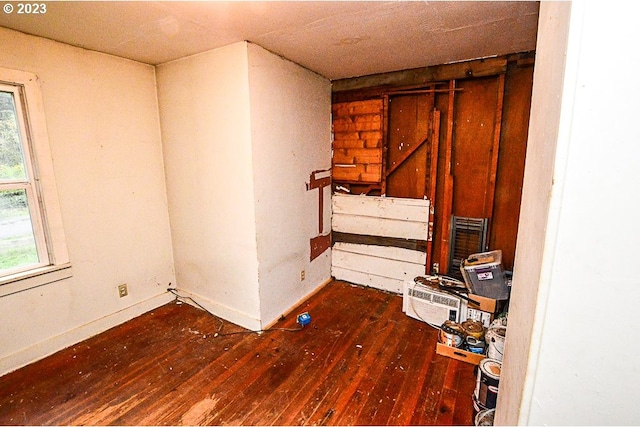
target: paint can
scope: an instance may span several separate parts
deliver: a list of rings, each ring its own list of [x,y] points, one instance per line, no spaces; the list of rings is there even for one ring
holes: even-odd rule
[[[464,342],[464,331],[461,325],[451,320],[446,320],[442,325],[440,329],[439,338],[439,342],[448,346],[453,347],[459,348],[463,346]]]
[[[499,319],[494,320],[488,329],[485,335],[485,339],[487,344],[487,357],[501,361],[502,361],[504,352],[504,346],[506,334],[506,317],[505,320]]]
[[[494,409],[496,406],[501,368],[501,361],[489,358],[485,358],[479,363],[478,375],[474,397],[480,408],[490,409]]]
[[[467,336],[465,342],[466,340],[466,349],[471,352],[476,354],[480,354],[484,353],[485,346],[485,342],[482,340],[476,339],[475,337],[471,336]]]
[[[478,414],[480,412],[485,411],[489,408],[487,408],[480,404],[480,403],[476,397],[474,392],[472,395],[472,400],[473,404],[474,414]]]
[[[467,337],[472,337],[478,340],[483,340],[485,333],[484,326],[481,321],[469,319],[461,323],[461,325]]]
[[[474,426],[493,426],[495,413],[495,409],[486,409],[477,413],[474,420]]]

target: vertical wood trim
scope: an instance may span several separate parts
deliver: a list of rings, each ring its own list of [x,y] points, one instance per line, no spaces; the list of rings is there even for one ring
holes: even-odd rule
[[[430,158],[429,183],[428,188],[425,188],[426,196],[430,201],[429,212],[429,218],[427,244],[426,254],[427,254],[425,274],[429,274],[431,270],[431,265],[434,227],[434,216],[435,212],[434,203],[436,194],[437,182],[437,177],[439,150],[440,124],[440,111],[434,108],[431,117],[431,126],[432,130],[431,137]]]
[[[491,163],[489,170],[488,185],[485,202],[485,217],[489,219],[489,237],[486,239],[487,245],[490,240],[494,203],[496,187],[496,182],[498,162],[502,119],[504,99],[505,78],[505,74],[501,74],[498,78],[498,93],[494,129],[494,134]]]
[[[452,79],[449,84],[449,89],[446,136],[445,144],[446,144],[445,156],[444,160],[445,164],[443,202],[443,213],[441,231],[442,229],[441,245],[439,266],[441,274],[448,271],[450,227],[453,201],[453,188],[454,184],[453,179],[451,161],[452,163],[454,112],[455,91],[456,81]]]
[[[435,199],[437,182],[438,158],[440,125],[440,111],[435,108],[432,112],[432,135],[430,153],[429,187],[426,191],[426,196],[432,203]]]
[[[386,195],[387,177],[386,172],[387,168],[388,148],[389,139],[388,134],[388,119],[389,99],[389,95],[384,94],[383,98],[382,113],[382,127],[381,131],[382,137],[382,163],[381,170],[380,195]]]

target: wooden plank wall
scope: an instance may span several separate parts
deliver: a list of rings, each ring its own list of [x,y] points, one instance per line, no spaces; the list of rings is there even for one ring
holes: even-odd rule
[[[512,270],[514,260],[520,211],[520,203],[525,163],[534,66],[533,59],[510,62],[505,81],[505,91],[498,165],[495,196],[493,212],[493,225],[489,238],[489,247],[502,249],[503,265]]]
[[[425,274],[426,256],[426,245],[429,227],[429,200],[338,194],[334,194],[332,201],[332,231],[334,238],[332,257],[332,275],[337,279],[402,294],[404,281]]]
[[[337,103],[332,104],[333,128],[334,139],[333,144],[333,179],[338,181],[360,183],[379,183],[382,177],[383,105],[383,99],[373,99],[371,100]]]
[[[333,82],[333,104],[382,99],[382,182],[358,185],[346,184],[346,191],[356,194],[384,195],[390,197],[429,199],[432,205],[433,234],[428,255],[430,272],[433,263],[438,262],[439,272],[447,272],[451,215],[489,218],[489,250],[502,249],[504,268],[512,270],[515,253],[526,148],[535,52],[523,52],[493,58],[342,80]],[[404,162],[404,150],[424,139],[425,135],[431,139],[428,145],[437,149],[425,157],[426,145],[417,150]],[[335,191],[343,182],[334,167],[333,183]],[[430,127],[439,131],[439,138],[432,138],[424,131]],[[395,167],[399,159],[405,163],[400,167]],[[437,121],[430,116],[438,112]],[[428,184],[428,194],[424,192]]]
[[[434,105],[435,93],[427,92],[423,94],[408,94],[389,96],[389,105],[388,112],[390,127],[388,134],[388,143],[386,160],[388,169],[395,168],[392,174],[387,176],[386,189],[386,194],[394,197],[411,198],[423,198],[427,193],[427,184],[429,176],[428,159],[430,145],[425,143],[430,135],[430,121]],[[405,160],[405,153],[415,148],[414,152]]]

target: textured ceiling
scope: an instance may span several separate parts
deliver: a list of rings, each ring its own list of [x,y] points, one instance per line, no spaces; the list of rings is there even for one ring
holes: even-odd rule
[[[270,1],[264,2],[242,1],[223,2],[219,1],[176,2],[162,1],[48,1],[46,13],[40,15],[0,14],[0,26],[90,49],[154,65],[245,40],[252,42],[289,59],[330,79],[338,79],[427,66],[516,52],[535,50],[539,3],[524,1],[392,1]]]

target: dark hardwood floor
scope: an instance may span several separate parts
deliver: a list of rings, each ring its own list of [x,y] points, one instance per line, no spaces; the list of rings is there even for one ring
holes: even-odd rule
[[[247,331],[187,304],[172,302],[110,330],[0,378],[0,424],[7,425],[473,425],[472,393],[475,386],[474,366],[435,354],[437,331],[403,314],[401,296],[335,281],[328,284],[285,319],[281,319],[273,328],[296,328],[296,314],[308,311],[312,322],[299,331],[272,330],[261,333],[234,333]]]

